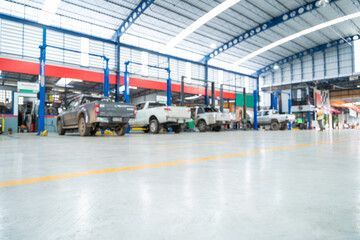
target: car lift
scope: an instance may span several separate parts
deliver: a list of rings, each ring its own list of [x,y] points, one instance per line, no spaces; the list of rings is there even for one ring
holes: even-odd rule
[[[38,131],[37,135],[41,135],[41,134],[45,129],[45,87],[46,83],[45,79],[46,61],[46,48],[50,48],[67,51],[81,54],[81,52],[79,51],[68,49],[50,45],[47,45],[46,40],[47,30],[46,32],[46,27],[43,27],[42,41],[42,45],[39,46],[40,50],[40,65],[39,86],[40,92],[39,96],[39,100],[38,125]],[[109,97],[110,82],[109,77],[109,60],[106,56],[95,54],[88,53],[89,56],[93,56],[102,58],[104,62],[104,86],[103,84],[104,97]]]
[[[130,82],[129,75],[129,65],[132,64],[142,66],[146,66],[152,68],[154,68],[166,71],[168,76],[167,75],[167,80],[166,84],[167,88],[166,87],[167,99],[167,106],[171,106],[172,104],[172,83],[170,65],[168,60],[168,67],[166,68],[153,65],[147,65],[132,61],[126,61],[125,63],[124,82],[124,93],[123,91],[124,100],[126,103],[130,103],[130,97],[129,80]]]

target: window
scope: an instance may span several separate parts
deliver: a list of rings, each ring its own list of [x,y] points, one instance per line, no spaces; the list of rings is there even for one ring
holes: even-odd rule
[[[87,38],[83,38],[82,36],[81,41],[81,65],[84,66],[88,67],[89,65],[89,39]]]
[[[200,107],[199,109],[198,107],[198,114],[200,114],[204,113],[204,109]]]
[[[147,76],[149,75],[148,62],[148,53],[146,52],[141,52],[141,64],[142,62],[141,71],[141,75],[143,76]]]
[[[145,103],[141,103],[141,104],[136,105],[136,109],[139,110],[143,109],[145,105]]]
[[[360,72],[360,40],[356,40],[358,41],[354,41],[353,47],[354,49],[353,48],[354,52],[353,50],[354,56],[354,70],[356,73]]]
[[[149,108],[161,107],[165,107],[166,105],[166,104],[155,102],[153,103],[149,103]]]
[[[192,74],[192,69],[191,64],[190,62],[186,62],[185,67],[186,78],[188,82],[191,82]]]

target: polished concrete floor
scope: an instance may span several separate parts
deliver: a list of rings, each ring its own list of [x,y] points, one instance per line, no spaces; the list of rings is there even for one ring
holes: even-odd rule
[[[308,131],[192,133],[155,135],[134,134],[123,137],[100,137],[58,136],[38,137],[30,135],[0,136],[0,239],[122,239],[182,239],[237,239],[300,239],[360,239],[360,131],[347,131],[322,132]]]

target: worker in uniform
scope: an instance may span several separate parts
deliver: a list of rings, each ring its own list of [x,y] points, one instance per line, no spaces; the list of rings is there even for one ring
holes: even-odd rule
[[[324,125],[323,127],[324,113],[322,109],[318,109],[316,115],[317,116],[317,120],[320,130],[321,131],[325,130]]]

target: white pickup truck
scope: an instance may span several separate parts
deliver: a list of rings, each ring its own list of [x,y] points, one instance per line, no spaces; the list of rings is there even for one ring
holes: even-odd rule
[[[259,111],[258,116],[258,125],[261,126],[270,126],[271,131],[272,130],[286,130],[289,122],[292,123],[295,121],[295,115],[291,114],[281,114],[277,112],[279,111],[272,109],[268,110],[263,110]],[[250,119],[252,126],[253,124],[253,117],[251,114],[251,119]]]
[[[168,128],[172,128],[175,133],[181,133],[182,127],[186,122],[186,121],[191,119],[191,115],[190,108],[185,107],[171,106],[167,106],[163,103],[152,101],[148,101],[136,105],[137,113],[136,118],[131,120],[129,123],[132,127],[138,127],[145,128],[144,132],[149,133],[156,134],[160,132],[161,127]]]
[[[204,132],[208,130],[209,129],[215,131],[220,131],[222,125],[228,124],[231,122],[232,118],[230,113],[223,113],[212,107],[206,106],[196,106],[191,109],[191,116],[195,123],[195,125],[199,130],[200,132]]]

